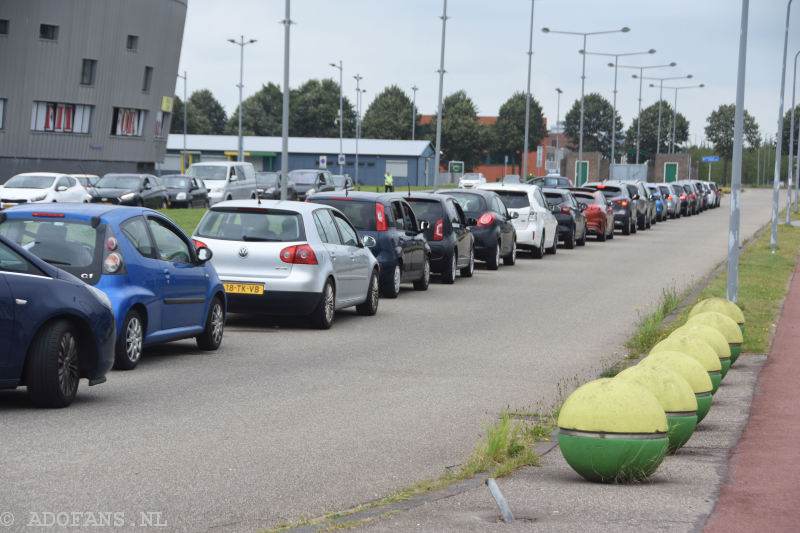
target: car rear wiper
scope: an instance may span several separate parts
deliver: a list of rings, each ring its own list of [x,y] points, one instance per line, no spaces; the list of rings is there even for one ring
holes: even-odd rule
[[[243,235],[242,238],[243,241],[254,242],[278,242],[281,240],[277,239],[272,239],[268,238]]]

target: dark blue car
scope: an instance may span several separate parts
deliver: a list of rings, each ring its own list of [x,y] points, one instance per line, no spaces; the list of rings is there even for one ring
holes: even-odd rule
[[[344,213],[358,231],[360,237],[370,236],[375,239],[375,244],[369,247],[381,266],[380,282],[381,295],[393,299],[399,295],[401,282],[412,282],[416,290],[427,290],[429,284],[431,269],[431,249],[423,232],[427,224],[419,224],[410,205],[402,198],[395,194],[364,192],[348,192],[346,196],[340,191],[333,193],[316,193],[308,201],[332,206]]]
[[[19,206],[4,211],[5,220],[0,223],[0,234],[7,237],[43,260],[66,271],[105,293],[111,301],[116,319],[117,335],[114,368],[128,370],[138,365],[144,346],[195,336],[200,349],[217,350],[222,340],[226,308],[224,288],[209,260],[212,254],[208,248],[197,250],[191,240],[168,218],[154,210],[138,207],[113,206],[98,204],[34,204]]]
[[[85,284],[73,276],[46,263],[0,235],[0,390],[25,385],[34,404],[45,407],[64,407],[70,404],[76,395],[80,378],[87,378],[90,386],[105,382],[105,375],[113,363],[115,336],[115,321],[110,301],[103,292]],[[0,221],[6,216],[0,213]]]

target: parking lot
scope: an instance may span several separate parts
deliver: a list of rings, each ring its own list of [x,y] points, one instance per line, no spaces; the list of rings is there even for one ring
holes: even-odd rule
[[[28,403],[24,390],[0,392],[2,420],[0,468],[13,492],[5,491],[2,503],[22,527],[33,512],[117,512],[138,521],[141,512],[157,513],[170,530],[252,530],[373,500],[390,491],[438,474],[465,459],[483,432],[483,426],[505,407],[522,410],[549,406],[557,400],[559,390],[595,377],[609,363],[622,357],[621,346],[633,330],[639,313],[645,314],[666,287],[685,288],[724,260],[727,250],[728,196],[720,209],[655,225],[651,230],[601,243],[590,239],[585,248],[564,251],[537,261],[522,253],[516,265],[492,273],[479,264],[473,279],[458,279],[453,287],[433,282],[426,293],[405,286],[398,300],[383,300],[375,317],[357,317],[354,309],[339,313],[330,331],[311,330],[303,322],[230,315],[220,351],[202,353],[191,340],[148,349],[135,373],[112,372],[104,386],[82,390],[69,410],[37,410]],[[742,197],[742,241],[770,219],[771,190],[748,190]]]

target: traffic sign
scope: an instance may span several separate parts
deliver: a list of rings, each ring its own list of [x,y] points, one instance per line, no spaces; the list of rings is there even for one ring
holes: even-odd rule
[[[703,156],[702,158],[702,162],[718,162],[719,160],[719,156],[713,155],[715,156]]]
[[[345,155],[343,154],[339,154],[338,157],[338,162],[337,160],[338,165],[344,165],[345,163]]]
[[[323,169],[327,167],[327,156],[323,155],[320,155],[319,158],[319,168]]]

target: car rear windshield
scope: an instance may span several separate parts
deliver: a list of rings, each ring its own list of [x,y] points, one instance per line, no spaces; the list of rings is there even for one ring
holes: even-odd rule
[[[337,200],[339,199],[314,199],[314,202],[334,207],[344,213],[358,231],[375,231],[377,226],[375,202],[371,201]]]
[[[260,241],[271,242],[290,242],[306,240],[303,222],[300,214],[294,211],[259,208],[215,208],[206,213],[200,223],[197,232],[198,236],[224,240]]]
[[[258,186],[265,187],[277,187],[278,183],[278,173],[256,173],[256,181]]]
[[[660,187],[659,188],[663,196],[670,196],[672,193],[668,187],[664,186]]]
[[[297,184],[306,185],[314,185],[318,173],[313,171],[293,171],[289,173],[289,178]]]
[[[527,192],[521,191],[514,191],[494,190],[500,196],[507,208],[512,209],[516,209],[530,207],[530,204]]]
[[[203,180],[227,180],[227,167],[214,165],[200,165],[194,164],[186,171],[186,175],[199,178]]]
[[[595,204],[595,197],[589,194],[573,193],[576,199],[579,203],[583,203],[589,205]]]
[[[3,186],[6,188],[19,188],[42,189],[49,188],[53,182],[55,178],[51,176],[31,175],[20,175],[10,178]]]
[[[463,211],[468,214],[484,213],[488,210],[485,199],[481,195],[477,194],[454,192],[448,192],[447,195],[453,197],[460,205]]]
[[[430,223],[434,223],[440,219],[443,218],[444,214],[441,202],[438,200],[420,199],[420,198],[407,197],[405,198],[410,204],[417,219],[428,221]]]
[[[54,218],[35,217],[28,219],[8,218],[0,226],[0,234],[12,240],[41,259],[72,274],[77,276],[90,283],[99,273],[99,267],[102,260],[102,241],[105,234],[104,226],[93,227],[87,222]]]
[[[185,188],[188,184],[189,180],[185,178],[167,177],[162,177],[161,180],[167,188]]]
[[[566,198],[562,195],[557,193],[545,193],[546,202],[550,205],[560,205],[569,203]]]
[[[603,194],[607,200],[611,200],[619,197],[624,195],[621,189],[617,187],[607,186],[599,189]]]
[[[134,189],[139,187],[140,179],[137,177],[113,175],[106,175],[97,182],[95,186],[97,188],[109,188],[114,189],[118,188],[125,189]]]

